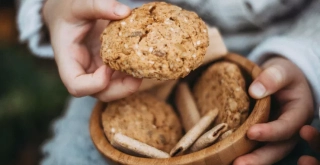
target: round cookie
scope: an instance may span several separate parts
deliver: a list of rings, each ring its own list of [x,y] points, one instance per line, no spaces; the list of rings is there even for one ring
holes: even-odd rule
[[[160,80],[177,79],[181,77],[185,77],[190,71],[195,69],[201,65],[209,43],[207,26],[197,14],[193,12],[181,9],[180,7],[163,2],[151,2],[133,10],[129,17],[119,21],[114,21],[109,24],[103,32],[101,36],[101,49],[100,54],[105,64],[116,70],[120,70],[138,78],[151,78]]]
[[[217,118],[215,121],[215,125],[223,122],[227,123],[230,129],[236,128],[240,126],[248,116],[249,109],[249,105],[250,101],[246,91],[245,84],[245,80],[243,76],[239,67],[235,64],[228,62],[217,62],[210,66],[203,74],[196,83],[194,87],[194,96],[201,115],[204,115],[208,111],[218,107],[219,113]]]
[[[107,107],[102,115],[102,122],[105,133],[110,142],[115,133],[120,133],[161,150],[167,152],[169,152],[179,140],[182,135],[182,128],[179,120],[177,116],[171,106],[164,102],[157,99],[151,95],[147,93],[138,93],[133,95],[126,98],[108,103]]]

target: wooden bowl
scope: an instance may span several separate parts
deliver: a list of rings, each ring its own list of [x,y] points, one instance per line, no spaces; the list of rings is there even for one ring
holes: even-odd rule
[[[94,144],[99,151],[108,159],[118,164],[139,165],[163,165],[176,164],[209,165],[215,164],[222,165],[231,164],[235,158],[250,152],[257,146],[258,142],[250,140],[246,137],[246,133],[249,127],[257,123],[262,123],[268,121],[270,106],[270,97],[266,97],[260,100],[256,100],[252,110],[246,121],[232,134],[223,140],[218,142],[211,146],[199,151],[192,153],[175,157],[163,159],[145,158],[138,157],[129,155],[118,150],[111,146],[105,135],[102,127],[101,114],[107,105],[102,102],[98,102],[94,108],[90,121],[90,133]],[[258,76],[261,70],[257,65],[245,58],[239,55],[230,53],[225,56],[222,60],[230,61],[238,65],[254,79]]]

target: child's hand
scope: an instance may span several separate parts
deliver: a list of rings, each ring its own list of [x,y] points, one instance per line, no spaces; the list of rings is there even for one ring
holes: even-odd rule
[[[141,83],[141,80],[119,73],[113,71],[103,63],[99,55],[100,42],[99,41],[99,36],[110,20],[122,19],[130,14],[130,8],[114,0],[47,0],[44,5],[43,12],[44,19],[50,31],[51,43],[55,54],[55,58],[61,78],[66,87],[71,94],[77,97],[92,95],[103,101],[108,101],[124,97],[136,91]]]
[[[288,60],[280,57],[273,57],[263,64],[264,71],[259,76],[251,85],[249,88],[249,92],[252,97],[258,99],[273,94],[280,107],[273,112],[279,113],[277,119],[267,123],[255,124],[247,131],[247,135],[250,139],[268,143],[252,152],[236,159],[234,163],[236,165],[259,165],[272,164],[280,160],[288,154],[294,147],[297,141],[297,135],[300,128],[311,119],[313,111],[313,100],[311,91],[307,81],[303,74],[298,67]]]
[[[315,128],[311,126],[306,125],[302,127],[300,131],[300,136],[309,143],[309,146],[313,149],[319,153],[320,153],[320,132],[318,132]],[[320,160],[319,162],[316,158],[309,156],[303,156],[299,158],[298,165],[320,165]]]

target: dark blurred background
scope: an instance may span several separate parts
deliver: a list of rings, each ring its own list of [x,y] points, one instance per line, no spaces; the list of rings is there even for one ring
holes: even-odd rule
[[[46,138],[50,138],[50,122],[60,114],[64,107],[65,101],[67,96],[67,92],[60,80],[54,60],[42,59],[36,57],[31,54],[26,45],[23,45],[18,42],[18,35],[16,27],[16,10],[14,0],[0,0],[0,165],[33,165],[38,164],[41,157],[39,145],[40,147]]]

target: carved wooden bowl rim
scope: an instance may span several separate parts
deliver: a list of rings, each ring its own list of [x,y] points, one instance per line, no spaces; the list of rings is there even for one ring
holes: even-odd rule
[[[145,158],[129,155],[116,149],[110,144],[105,135],[102,125],[101,114],[107,104],[99,101],[96,104],[91,115],[89,128],[91,137],[94,144],[101,154],[110,159],[120,164],[137,165],[151,165],[182,164],[209,165],[216,164],[223,165],[232,163],[233,160],[239,156],[247,153],[254,149],[257,146],[258,142],[250,140],[246,137],[246,132],[251,125],[258,123],[268,122],[270,107],[270,98],[269,96],[256,101],[250,114],[244,123],[233,133],[229,136],[211,146],[196,152],[179,156],[163,159]],[[249,74],[254,79],[258,76],[261,71],[258,65],[257,65],[246,58],[234,53],[228,53],[223,59],[237,64]]]

